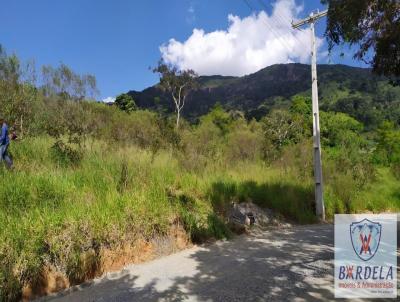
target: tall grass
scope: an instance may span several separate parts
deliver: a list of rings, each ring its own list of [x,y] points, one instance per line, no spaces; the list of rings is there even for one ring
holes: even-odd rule
[[[7,277],[11,269],[20,286],[37,278],[44,264],[51,263],[66,273],[72,281],[81,282],[84,275],[80,270],[79,256],[90,249],[96,251],[99,245],[109,246],[118,243],[123,238],[140,236],[146,239],[152,238],[154,232],[165,233],[176,215],[176,205],[168,200],[164,189],[173,184],[174,163],[168,160],[168,166],[159,162],[152,165],[150,161],[151,155],[146,152],[133,148],[114,152],[97,143],[87,153],[79,167],[63,167],[49,153],[51,142],[46,138],[22,141],[13,149],[16,166],[13,172],[2,170],[1,174],[2,182],[0,189],[0,223],[2,230],[0,234],[1,267],[0,278],[1,296],[9,294],[3,285],[10,281]],[[129,184],[122,194],[117,189],[121,174],[121,166],[124,161],[128,161],[129,171]]]
[[[184,169],[173,152],[164,150],[157,153],[135,147],[109,146],[99,141],[87,142],[82,161],[76,165],[66,165],[55,156],[51,148],[53,142],[48,136],[25,140],[12,145],[12,151],[15,161],[15,169],[11,171],[0,169],[1,184],[0,189],[0,295],[2,300],[19,300],[22,286],[36,281],[47,264],[66,274],[72,284],[82,282],[98,264],[102,248],[113,248],[125,243],[133,243],[136,239],[150,240],[154,237],[167,234],[173,224],[181,223],[193,241],[200,241],[212,237],[218,238],[231,236],[223,217],[233,201],[252,201],[261,206],[270,208],[291,220],[303,223],[310,223],[316,221],[314,214],[313,182],[310,176],[290,170],[267,166],[262,161],[240,162],[234,164],[212,163],[196,173]],[[339,192],[340,184],[331,181],[327,185],[326,206],[329,219],[336,212],[357,211],[400,211],[398,181],[386,170],[380,170],[377,181],[361,192],[348,194],[352,206],[346,209],[344,198]]]

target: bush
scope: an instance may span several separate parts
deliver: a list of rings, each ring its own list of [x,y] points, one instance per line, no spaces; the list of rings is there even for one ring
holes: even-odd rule
[[[179,155],[179,159],[183,167],[189,171],[202,171],[207,165],[212,163],[220,158],[223,139],[221,136],[221,130],[211,122],[206,121],[199,123],[201,124],[192,131],[183,131],[182,136],[182,151]]]
[[[396,128],[394,122],[384,121],[381,125],[377,132],[377,139],[378,143],[377,147],[375,151],[375,159],[380,163],[385,165],[389,165],[392,163],[396,163],[396,164],[400,162],[400,130]]]
[[[229,133],[227,137],[227,142],[225,148],[225,156],[229,162],[234,163],[240,161],[254,161],[259,159],[261,154],[261,150],[263,142],[261,130],[256,128],[253,132],[246,123],[240,127],[238,126]]]
[[[304,120],[299,114],[292,114],[285,110],[275,110],[261,120],[262,127],[264,135],[264,141],[263,150],[264,158],[270,161],[274,160],[278,157],[285,146],[295,144],[301,141],[306,135],[307,131]]]
[[[327,112],[321,111],[320,115],[321,129],[321,137],[322,143],[326,146],[334,147],[337,146],[349,146],[349,143],[353,148],[356,144],[361,145],[363,142],[361,138],[360,139],[360,134],[364,126],[359,122],[346,114],[342,113],[337,113]]]
[[[274,164],[274,166],[284,170],[288,175],[293,175],[299,179],[307,180],[311,178],[313,174],[313,149],[311,140],[306,140],[294,145],[288,146],[284,149],[280,158]]]
[[[55,143],[52,147],[52,154],[55,161],[62,165],[72,165],[76,166],[77,165],[81,162],[83,155],[83,151],[74,149],[72,146],[68,145],[62,141],[61,142],[60,140],[55,142]]]
[[[393,174],[399,181],[400,179],[400,163],[394,163],[391,168]]]

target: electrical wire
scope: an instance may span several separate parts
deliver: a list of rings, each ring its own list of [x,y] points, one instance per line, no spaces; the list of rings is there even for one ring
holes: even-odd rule
[[[281,25],[283,27],[287,27],[287,24],[291,24],[292,19],[288,21],[287,19],[276,10],[273,11],[273,16],[276,17],[277,20],[280,26]],[[300,39],[299,39],[294,31],[295,31],[290,25],[289,28],[289,33],[297,42],[303,46],[306,46],[304,42]],[[264,8],[266,12],[268,9],[267,5],[265,4],[263,0],[258,0],[258,1],[263,8]]]
[[[280,42],[282,46],[284,46],[287,50],[291,52],[293,48],[290,44],[287,43],[290,43],[286,41],[284,37],[281,37],[279,33],[276,32],[274,28],[263,19],[261,19],[264,24],[268,27],[273,35],[274,35],[278,42]],[[247,6],[248,6],[251,11],[252,12],[256,11],[249,1],[250,0],[243,0]]]

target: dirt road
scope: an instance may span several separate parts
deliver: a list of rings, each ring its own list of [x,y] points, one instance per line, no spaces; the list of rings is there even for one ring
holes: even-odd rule
[[[233,240],[200,247],[196,247],[144,264],[130,266],[117,273],[112,273],[85,285],[73,288],[55,297],[42,299],[48,301],[204,301],[333,301],[333,245],[334,237],[332,225],[314,225],[312,226],[296,226],[292,228],[256,232],[248,236],[240,236]]]

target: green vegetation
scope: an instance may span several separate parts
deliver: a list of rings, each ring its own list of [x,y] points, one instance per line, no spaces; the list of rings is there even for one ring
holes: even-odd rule
[[[274,109],[288,108],[291,103],[291,99],[297,95],[306,96],[311,96],[310,65],[297,64],[280,64],[267,67],[253,74],[241,77],[203,76],[198,78],[199,88],[190,94],[182,112],[185,117],[192,122],[197,122],[202,115],[206,114],[219,102],[226,110],[243,112],[248,119],[255,118],[260,119]],[[370,69],[339,65],[318,65],[318,79],[321,110],[346,113],[363,123],[367,130],[375,130],[383,120],[389,120],[398,124],[400,120],[400,86],[393,87],[386,78],[375,76]],[[139,107],[153,110],[162,113],[166,111],[172,113],[176,110],[170,94],[163,91],[158,84],[139,92],[132,91],[128,92],[133,98]]]
[[[180,120],[181,112],[184,108],[187,96],[190,94],[191,90],[193,90],[197,87],[196,74],[193,70],[180,70],[175,66],[165,63],[162,58],[159,62],[157,67],[153,69],[153,72],[159,74],[160,79],[159,86],[162,90],[170,94],[174,104],[176,116],[176,127],[178,130]]]
[[[117,96],[115,100],[115,104],[119,109],[128,113],[133,111],[137,109],[137,107],[133,99],[130,95],[126,94],[122,94],[118,96]]]
[[[200,242],[209,238],[225,238],[231,235],[226,223],[226,213],[233,202],[252,201],[260,206],[273,209],[281,216],[298,223],[315,223],[311,131],[310,100],[301,94],[295,95],[278,108],[272,108],[259,119],[248,119],[241,110],[227,110],[218,103],[195,124],[181,119],[178,132],[175,117],[146,110],[121,110],[116,106],[109,106],[86,100],[95,89],[94,78],[77,76],[65,66],[45,70],[48,79],[42,87],[28,80],[17,58],[3,53],[0,59],[0,100],[2,113],[24,138],[12,143],[10,150],[14,158],[15,168],[11,172],[1,167],[0,207],[0,299],[5,300],[19,300],[23,286],[37,282],[45,267],[52,266],[65,275],[73,285],[93,276],[101,261],[102,249],[114,250],[125,244],[133,244],[138,240],[150,241],[155,238],[167,236],[173,226],[181,225],[194,242]],[[399,124],[378,119],[380,126],[378,131],[367,130],[363,122],[345,113],[324,110],[321,114],[321,131],[323,146],[326,209],[328,220],[336,213],[400,211],[399,176]]]
[[[328,5],[328,19],[326,33],[331,50],[335,44],[340,45],[346,43],[356,46],[357,50],[354,57],[372,65],[374,72],[390,77],[400,85],[400,62],[399,58],[400,48],[400,35],[399,30],[400,24],[400,20],[397,13],[400,9],[399,1],[393,0],[379,1],[378,3],[374,0],[321,0],[322,3]]]

